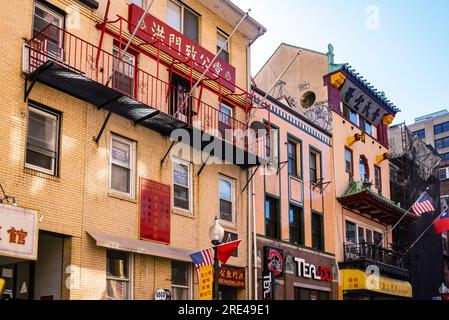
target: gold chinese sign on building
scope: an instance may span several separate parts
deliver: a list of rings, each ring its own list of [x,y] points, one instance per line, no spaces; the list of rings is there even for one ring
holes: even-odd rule
[[[246,286],[245,269],[238,269],[221,267],[220,270],[219,281],[217,282],[221,285],[239,288],[245,289]]]
[[[361,291],[365,290],[379,293],[389,295],[409,298],[413,297],[412,287],[409,282],[388,278],[384,276],[375,276],[373,275],[369,277],[364,271],[348,269],[349,270],[342,270],[343,287],[342,288],[343,291]]]
[[[37,224],[38,214],[37,210],[26,209],[8,205],[0,205],[0,256],[5,256],[30,260],[37,260],[38,230]]]
[[[211,266],[207,266],[203,267],[199,267],[199,300],[212,300],[213,296],[213,267]]]

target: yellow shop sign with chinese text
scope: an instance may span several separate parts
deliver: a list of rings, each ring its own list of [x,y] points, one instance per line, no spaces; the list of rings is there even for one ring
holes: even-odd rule
[[[212,300],[213,296],[213,267],[211,266],[208,266],[204,267],[200,267],[199,270],[199,300]]]

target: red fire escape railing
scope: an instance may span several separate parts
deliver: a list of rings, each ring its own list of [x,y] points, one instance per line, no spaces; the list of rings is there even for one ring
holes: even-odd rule
[[[28,50],[28,72],[32,73],[48,61],[54,62],[78,74],[112,89],[128,97],[177,119],[191,126],[219,137],[232,144],[253,154],[265,157],[266,153],[259,148],[259,141],[268,137],[257,138],[258,133],[247,124],[202,101],[202,85],[198,95],[192,94],[182,108],[178,110],[182,101],[186,98],[188,93],[139,68],[125,59],[118,61],[118,57],[54,25],[49,25],[27,42]],[[245,105],[243,109],[247,118],[253,108],[254,95],[242,90],[241,94],[232,93],[231,96],[244,96]],[[220,85],[219,104],[223,101]],[[115,65],[118,67],[112,72]],[[120,46],[116,49],[121,50]]]

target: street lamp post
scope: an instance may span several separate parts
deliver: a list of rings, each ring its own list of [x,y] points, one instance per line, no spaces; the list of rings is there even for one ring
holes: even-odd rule
[[[220,224],[217,217],[216,217],[213,225],[210,227],[209,232],[209,236],[214,249],[214,271],[213,294],[213,300],[218,300],[218,291],[219,287],[218,283],[219,277],[219,261],[217,257],[218,246],[221,244],[224,236],[224,230],[222,226]]]

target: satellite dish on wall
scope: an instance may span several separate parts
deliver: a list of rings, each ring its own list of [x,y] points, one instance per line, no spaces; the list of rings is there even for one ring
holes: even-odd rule
[[[268,127],[265,124],[259,121],[255,121],[251,124],[251,128],[257,130],[264,130]]]

